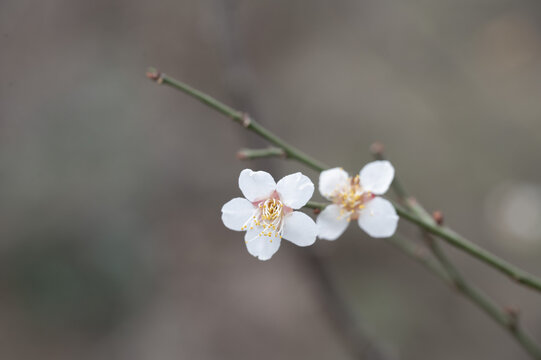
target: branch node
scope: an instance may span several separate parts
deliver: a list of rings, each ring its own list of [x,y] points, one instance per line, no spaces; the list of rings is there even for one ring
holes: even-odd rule
[[[418,203],[416,198],[412,196],[409,196],[406,200],[406,202],[412,205],[417,205]]]
[[[432,213],[432,216],[435,222],[439,225],[443,225],[444,219],[443,213],[441,211],[437,210]]]
[[[163,82],[163,75],[161,72],[154,68],[149,68],[146,73],[146,77],[154,81],[159,84],[162,84]]]
[[[320,213],[321,213],[321,209],[317,208],[314,208],[313,211],[314,214],[316,215]]]
[[[508,318],[508,325],[511,330],[516,330],[518,326],[520,312],[519,309],[515,308],[511,306],[507,306],[505,307],[504,308],[504,312],[507,314]]]
[[[251,125],[252,121],[250,117],[247,113],[242,113],[241,118],[242,116],[242,126],[246,128],[247,128]]]

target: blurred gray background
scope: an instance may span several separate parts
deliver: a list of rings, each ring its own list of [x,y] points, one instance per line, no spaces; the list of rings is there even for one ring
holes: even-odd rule
[[[244,167],[271,171],[276,179],[300,169],[316,182],[318,174],[297,164],[276,159],[243,164],[234,158],[238,148],[264,146],[264,142],[185,95],[150,82],[143,74],[149,64],[257,117],[264,125],[322,161],[356,172],[371,159],[368,149],[373,141],[382,141],[402,180],[429,210],[442,209],[448,224],[482,246],[537,275],[541,275],[541,98],[541,7],[538,1],[494,0],[395,1],[381,0],[250,1],[246,0],[148,1],[2,0],[0,6],[0,357],[4,359],[351,359],[350,354],[326,316],[312,275],[300,259],[301,250],[286,242],[270,262],[261,262],[247,254],[241,234],[227,230],[220,221],[221,204],[238,195],[237,176]],[[394,359],[528,359],[512,338],[482,313],[418,265],[381,240],[370,239],[353,225],[337,242],[319,241],[314,245],[364,329]],[[463,272],[503,305],[519,308],[523,325],[541,342],[541,298],[464,255],[450,250]],[[402,222],[399,229],[413,236],[417,233]]]

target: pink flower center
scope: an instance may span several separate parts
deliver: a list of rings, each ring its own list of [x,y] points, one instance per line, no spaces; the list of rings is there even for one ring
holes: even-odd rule
[[[374,198],[374,196],[370,191],[365,191],[360,184],[359,175],[348,179],[347,185],[339,187],[332,192],[331,199],[335,203],[341,207],[341,216],[347,213],[349,217],[348,220],[350,220],[358,218],[358,211],[362,210],[367,202]]]

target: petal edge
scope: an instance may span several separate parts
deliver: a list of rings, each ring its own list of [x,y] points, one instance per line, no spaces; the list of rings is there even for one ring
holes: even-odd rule
[[[245,169],[240,172],[238,183],[239,187],[245,198],[252,202],[253,202],[267,198],[273,193],[276,188],[276,184],[272,176],[268,173],[264,171],[253,171],[250,169]]]

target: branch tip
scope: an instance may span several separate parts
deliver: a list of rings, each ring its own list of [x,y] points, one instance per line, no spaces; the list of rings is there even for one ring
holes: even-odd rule
[[[382,155],[384,151],[384,147],[383,143],[379,142],[374,142],[370,147],[370,152],[374,155]]]
[[[161,72],[156,69],[152,67],[149,67],[146,73],[146,77],[158,83],[158,84],[162,84],[163,82],[163,77]]]
[[[241,150],[236,153],[236,158],[240,160],[245,160],[247,159],[247,155],[246,155],[245,151]]]

